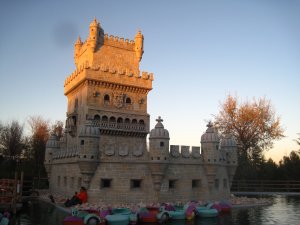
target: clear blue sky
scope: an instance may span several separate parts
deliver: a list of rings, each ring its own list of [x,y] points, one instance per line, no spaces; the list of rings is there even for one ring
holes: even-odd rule
[[[145,50],[140,69],[154,73],[155,79],[148,100],[148,111],[151,116],[151,128],[155,123],[155,117],[163,116],[165,128],[169,130],[172,144],[200,146],[200,137],[205,130],[206,121],[212,119],[212,114],[217,114],[221,102],[225,99],[227,94],[238,95],[242,100],[263,97],[271,100],[277,115],[281,116],[286,136],[283,140],[275,143],[275,147],[267,153],[267,157],[271,156],[277,161],[292,150],[299,149],[294,140],[300,131],[300,1],[292,0],[243,0],[155,1],[79,1],[75,0],[65,1],[2,0],[0,4],[0,119],[3,123],[14,118],[24,122],[30,115],[40,115],[51,120],[65,120],[66,98],[63,94],[63,84],[65,79],[75,68],[73,57],[73,45],[78,36],[85,40],[88,35],[89,24],[95,16],[100,21],[105,33],[132,39],[139,28],[144,35]]]

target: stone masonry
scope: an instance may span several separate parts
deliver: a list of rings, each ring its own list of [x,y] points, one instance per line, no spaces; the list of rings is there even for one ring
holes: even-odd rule
[[[201,147],[179,146],[169,145],[169,133],[162,124],[163,120],[159,116],[155,129],[149,130],[150,117],[147,111],[147,95],[152,89],[153,74],[140,71],[139,65],[144,51],[143,44],[144,38],[141,32],[137,32],[134,41],[105,34],[98,22],[95,18],[90,25],[90,32],[86,41],[82,42],[79,37],[75,44],[74,59],[76,67],[75,71],[66,78],[64,85],[64,93],[68,99],[67,116],[64,136],[59,139],[53,134],[47,143],[45,160],[45,164],[52,192],[58,192],[70,196],[82,186],[88,188],[89,202],[125,203],[148,202],[170,202],[194,200],[220,199],[229,197],[230,187],[237,165],[237,149],[236,142],[230,134],[220,137],[212,123],[208,123],[206,132],[201,136]],[[149,142],[147,145],[147,135],[149,135]]]

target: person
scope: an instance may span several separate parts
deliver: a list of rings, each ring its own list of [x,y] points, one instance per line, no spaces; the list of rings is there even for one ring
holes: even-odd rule
[[[67,207],[68,207],[79,204],[86,203],[87,201],[87,192],[85,188],[83,187],[81,187],[79,193],[75,192],[75,193],[71,199],[67,199],[65,203],[63,204]]]

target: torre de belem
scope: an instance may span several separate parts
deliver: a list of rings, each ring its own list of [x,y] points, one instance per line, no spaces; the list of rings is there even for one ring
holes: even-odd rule
[[[150,117],[147,111],[147,95],[152,89],[153,73],[141,72],[139,66],[144,50],[143,43],[145,39],[139,30],[135,36],[134,41],[106,34],[95,18],[89,26],[89,36],[84,43],[79,37],[75,44],[74,51],[75,71],[66,78],[64,85],[64,93],[68,100],[67,115],[64,135],[59,139],[52,134],[46,146],[45,165],[49,180],[51,192],[72,196],[82,185],[88,189],[88,202],[93,203],[102,202],[106,203],[169,202],[186,202],[190,200],[209,200],[229,198],[230,187],[237,165],[237,145],[231,134],[221,138],[212,123],[208,123],[206,132],[201,136],[201,147],[169,145],[170,136],[168,130],[164,128],[162,119],[158,117],[156,126],[150,131]],[[147,137],[149,133],[149,144],[147,144]]]

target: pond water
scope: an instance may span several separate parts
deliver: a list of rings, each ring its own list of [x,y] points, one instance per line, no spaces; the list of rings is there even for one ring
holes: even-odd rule
[[[286,225],[295,225],[300,224],[300,196],[289,196],[275,195],[268,197],[273,199],[274,204],[268,206],[247,208],[233,209],[230,214],[224,214],[220,215],[216,218],[206,219],[199,218],[192,222],[186,223],[182,221],[174,221],[169,223],[169,225],[271,225],[275,224]],[[51,205],[43,202],[31,202],[26,209],[19,213],[16,219],[9,224],[16,225],[62,225],[63,218],[67,215],[63,212]]]

